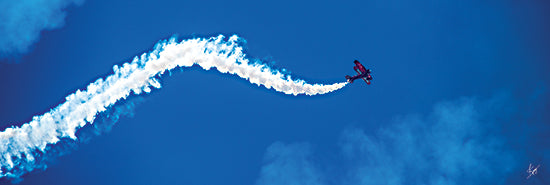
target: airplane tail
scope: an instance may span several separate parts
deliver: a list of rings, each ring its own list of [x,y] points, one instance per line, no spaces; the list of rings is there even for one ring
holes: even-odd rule
[[[346,75],[345,77],[349,83],[353,83],[353,81],[349,75]]]

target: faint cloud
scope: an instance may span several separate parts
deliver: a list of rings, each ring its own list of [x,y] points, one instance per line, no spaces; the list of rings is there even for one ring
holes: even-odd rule
[[[1,8],[0,13],[0,58],[4,58],[16,56],[28,52],[30,46],[38,40],[42,30],[50,30],[58,28],[64,25],[65,12],[65,8],[72,4],[81,5],[85,0],[2,0],[0,3]]]
[[[387,124],[382,123],[378,130],[367,130],[359,128],[348,128],[343,131],[338,142],[340,156],[336,162],[324,161],[311,161],[315,156],[309,144],[305,143],[285,145],[277,142],[267,149],[265,162],[257,184],[261,185],[304,184],[326,184],[373,185],[385,184],[390,185],[413,184],[438,185],[479,184],[521,184],[525,178],[524,166],[529,164],[528,161],[547,154],[549,150],[540,149],[536,156],[525,150],[534,151],[549,145],[533,142],[537,135],[532,133],[548,132],[546,124],[539,125],[527,124],[537,115],[525,117],[524,112],[535,112],[549,103],[539,101],[549,99],[543,96],[528,100],[519,100],[506,93],[502,93],[485,100],[474,98],[461,98],[457,100],[437,103],[431,113],[424,115],[410,115],[397,117]],[[327,173],[331,169],[340,169],[342,173]],[[527,126],[537,127],[537,131],[522,129]],[[548,116],[538,115],[539,118],[548,121]],[[545,159],[540,159],[541,163],[549,162]],[[535,183],[543,180],[535,179]],[[319,168],[318,166],[331,168]]]
[[[397,118],[391,126],[379,130],[372,136],[359,129],[348,129],[343,132],[341,143],[342,152],[348,161],[357,164],[349,170],[352,184],[486,184],[504,184],[506,177],[517,164],[513,156],[513,151],[506,147],[505,142],[493,129],[498,123],[484,116],[486,111],[491,111],[493,102],[480,102],[471,98],[465,98],[457,101],[441,103],[435,106],[434,110],[428,117],[412,116]]]
[[[279,142],[277,142],[268,147],[268,148],[264,158],[265,165],[261,168],[260,177],[257,182],[258,185],[322,185],[321,175],[315,164],[311,159],[311,146],[306,143],[291,144],[287,145]]]

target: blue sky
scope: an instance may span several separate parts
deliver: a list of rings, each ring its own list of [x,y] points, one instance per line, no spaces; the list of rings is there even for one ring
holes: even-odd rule
[[[385,1],[300,1],[234,1],[116,1],[97,0],[80,2],[57,1],[50,4],[39,1],[26,1],[18,12],[6,1],[1,3],[1,16],[16,23],[0,26],[1,34],[24,36],[0,38],[0,84],[0,125],[2,129],[14,125],[20,125],[62,103],[67,95],[112,72],[112,66],[130,61],[134,56],[150,51],[157,41],[176,35],[181,39],[236,34],[245,39],[247,56],[290,71],[291,75],[313,83],[331,84],[344,81],[344,75],[354,73],[352,60],[357,59],[373,71],[373,84],[355,83],[331,94],[316,96],[290,96],[260,87],[234,76],[193,67],[162,77],[162,89],[120,103],[117,107],[129,116],[122,116],[109,131],[78,144],[60,147],[59,151],[69,153],[46,163],[48,168],[26,174],[20,184],[363,184],[492,184],[544,184],[550,182],[546,165],[550,163],[547,137],[550,132],[548,125],[550,70],[549,5],[543,1],[506,1],[478,2],[473,0],[436,2],[425,0],[412,2],[395,0]],[[526,181],[525,171],[530,162],[542,164],[540,174]],[[110,124],[110,119],[101,117],[105,126]],[[42,30],[39,34],[27,33],[28,30]],[[38,15],[26,12],[47,12]],[[27,23],[17,17],[26,17]]]

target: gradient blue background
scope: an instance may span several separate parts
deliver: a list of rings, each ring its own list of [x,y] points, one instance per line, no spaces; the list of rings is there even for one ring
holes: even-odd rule
[[[129,61],[135,56],[151,50],[156,42],[176,34],[183,38],[236,34],[246,39],[247,55],[290,71],[293,76],[314,83],[332,83],[344,81],[344,75],[354,73],[352,60],[357,59],[373,71],[373,84],[355,83],[331,94],[311,97],[286,95],[251,84],[240,78],[194,67],[162,78],[163,88],[145,96],[132,112],[134,116],[121,118],[112,130],[78,145],[76,149],[48,164],[48,168],[25,175],[21,184],[289,184],[308,184],[304,179],[316,179],[313,184],[350,184],[389,183],[395,176],[376,175],[368,181],[353,180],[351,176],[362,163],[366,169],[402,172],[402,178],[414,184],[426,181],[439,169],[402,169],[413,166],[397,147],[423,155],[422,143],[431,143],[431,131],[449,135],[462,128],[467,132],[479,125],[490,125],[481,134],[459,137],[479,141],[478,146],[486,146],[487,138],[495,139],[499,143],[495,150],[485,149],[498,156],[472,159],[449,158],[448,166],[460,166],[467,162],[474,162],[461,169],[461,175],[445,177],[450,181],[485,184],[542,184],[550,182],[550,156],[548,134],[550,101],[547,95],[550,82],[550,5],[544,1],[427,1],[281,1],[118,1],[94,0],[66,8],[65,24],[61,28],[43,32],[30,51],[15,59],[2,59],[0,66],[0,123],[2,128],[27,122],[35,115],[41,114],[63,102],[65,96],[112,72],[112,66]],[[472,127],[460,126],[451,129],[429,129],[441,102],[451,102],[451,107],[461,107],[463,97],[475,99],[482,108],[497,98],[504,110],[488,108],[480,112],[479,120]],[[346,153],[345,147],[351,133],[361,133],[384,145],[369,152]],[[407,139],[388,139],[383,130],[394,132],[396,137],[408,132],[419,139],[416,146],[395,144]],[[529,162],[542,163],[540,174],[528,181],[524,180]],[[278,179],[289,179],[286,183],[267,180],[271,170],[276,172]],[[422,126],[404,126],[404,132],[399,125],[413,125],[410,116],[419,117]],[[391,162],[371,164],[367,161],[385,158]],[[392,157],[376,157],[381,150]],[[452,147],[454,142],[443,143],[442,148]],[[501,154],[507,156],[506,160],[500,161]],[[408,165],[394,166],[401,161]],[[479,163],[488,159],[492,163]]]

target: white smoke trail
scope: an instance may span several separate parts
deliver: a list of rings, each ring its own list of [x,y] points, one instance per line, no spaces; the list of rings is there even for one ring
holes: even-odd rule
[[[57,143],[63,138],[69,138],[76,141],[76,131],[88,124],[93,124],[97,114],[104,111],[121,99],[125,99],[133,92],[134,94],[149,93],[152,87],[161,88],[158,77],[164,73],[177,67],[189,67],[196,64],[207,70],[214,67],[222,73],[235,74],[255,84],[264,86],[286,94],[296,95],[300,94],[313,95],[329,93],[345,86],[346,82],[329,85],[315,84],[309,84],[302,80],[294,80],[278,71],[273,70],[264,64],[252,63],[247,59],[238,43],[239,38],[235,36],[230,37],[226,42],[222,35],[206,39],[199,38],[186,40],[177,43],[174,38],[158,43],[153,51],[134,58],[132,62],[113,67],[114,73],[105,78],[101,78],[88,85],[85,90],[78,90],[74,93],[66,97],[66,101],[42,115],[34,116],[30,122],[24,124],[20,127],[11,127],[0,133],[0,177],[17,178],[37,167],[35,159],[46,152],[47,147]]]

